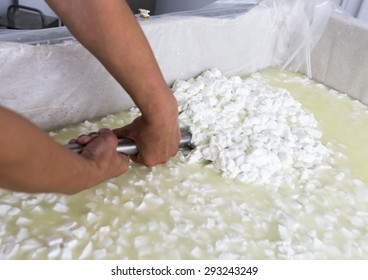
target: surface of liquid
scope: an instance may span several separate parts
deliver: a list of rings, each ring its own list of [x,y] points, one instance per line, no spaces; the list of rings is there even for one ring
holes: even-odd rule
[[[281,72],[277,69],[267,69],[260,74],[270,85],[285,88],[309,110],[314,114],[323,133],[322,141],[336,152],[346,155],[338,158],[338,165],[323,171],[319,177],[276,188],[272,186],[247,185],[235,179],[224,178],[218,170],[199,164],[186,164],[181,152],[167,164],[150,168],[132,163],[127,173],[74,196],[47,194],[31,195],[0,190],[0,257],[14,259],[214,259],[368,259],[368,174],[365,169],[365,162],[368,157],[368,115],[366,107],[342,94],[334,92],[295,73]],[[66,128],[51,134],[59,143],[66,143],[69,139],[86,132],[94,131],[101,127],[115,128],[128,123],[134,118],[127,111],[93,122],[86,122],[76,127]]]

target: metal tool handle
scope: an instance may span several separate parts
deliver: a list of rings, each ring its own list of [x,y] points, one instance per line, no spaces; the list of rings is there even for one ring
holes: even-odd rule
[[[136,144],[132,141],[128,139],[119,139],[118,141],[117,152],[119,152],[128,155],[133,155],[138,153],[138,150]],[[190,132],[181,132],[180,146],[178,147],[183,148],[190,148],[190,143],[192,136]],[[65,147],[76,153],[80,153],[83,149],[83,146],[79,144],[67,144],[63,146]]]

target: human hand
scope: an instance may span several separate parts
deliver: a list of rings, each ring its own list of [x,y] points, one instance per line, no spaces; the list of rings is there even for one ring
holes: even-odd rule
[[[102,129],[97,132],[93,132],[87,135],[80,135],[77,139],[73,139],[68,142],[71,144],[77,143],[84,146],[82,151],[80,155],[93,164],[98,174],[94,174],[100,177],[99,181],[103,181],[110,178],[115,177],[127,171],[129,162],[129,157],[123,154],[116,152],[116,148],[118,143],[117,137],[113,134],[111,130],[107,129]]]
[[[154,119],[148,119],[143,116],[138,117],[130,124],[124,127],[112,130],[120,138],[126,138],[130,139],[136,143],[138,150],[138,154],[129,157],[134,161],[150,167],[160,164],[166,163],[171,157],[175,156],[179,147],[180,137],[180,130],[178,122],[178,115],[174,109],[174,113],[170,115],[167,111],[163,112],[157,112]]]

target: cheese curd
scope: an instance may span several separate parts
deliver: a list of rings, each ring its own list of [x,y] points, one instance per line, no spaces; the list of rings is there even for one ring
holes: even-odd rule
[[[150,168],[131,163],[128,173],[73,196],[19,193],[0,190],[0,259],[368,259],[368,176],[365,168],[368,155],[367,142],[368,113],[365,106],[298,74],[269,69],[244,78],[223,76],[218,70],[210,70],[195,78],[174,83],[173,92],[179,103],[181,127],[188,127],[193,133],[194,150],[181,152],[166,164]],[[127,124],[139,115],[139,110],[133,108],[128,112],[109,115],[97,121],[87,121],[79,125],[50,133],[59,143],[66,143],[70,138],[104,127],[114,128]]]

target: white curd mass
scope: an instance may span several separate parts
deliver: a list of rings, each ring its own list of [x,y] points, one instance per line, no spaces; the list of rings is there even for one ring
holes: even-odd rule
[[[177,81],[173,86],[174,94],[179,102],[180,120],[182,125],[189,128],[193,135],[193,143],[197,148],[189,155],[189,162],[208,161],[217,169],[222,171],[225,176],[238,179],[246,183],[268,184],[272,183],[276,187],[284,183],[292,184],[297,179],[307,180],[323,167],[329,167],[332,151],[322,144],[320,140],[322,134],[318,127],[318,123],[311,113],[302,108],[301,103],[294,99],[288,91],[284,89],[271,87],[265,83],[259,75],[254,75],[247,79],[243,80],[239,77],[226,78],[217,70],[203,72],[198,78],[187,81]]]

